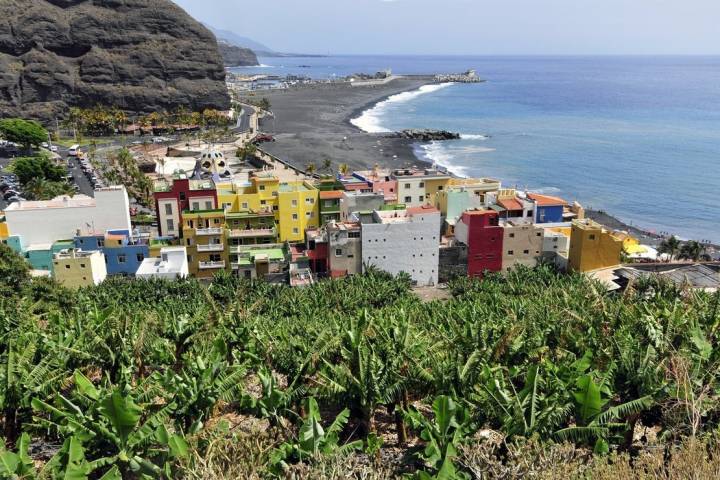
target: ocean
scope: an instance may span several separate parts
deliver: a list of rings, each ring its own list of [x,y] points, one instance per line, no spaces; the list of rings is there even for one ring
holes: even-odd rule
[[[352,121],[359,127],[370,132],[394,131],[409,128],[445,129],[463,134],[461,140],[419,146],[417,154],[462,175],[500,178],[505,185],[526,188],[578,201],[590,208],[603,210],[624,221],[651,230],[720,244],[720,57],[528,57],[340,56],[309,58],[261,58],[264,67],[241,68],[237,71],[285,75],[293,74],[319,78],[339,77],[358,72],[369,73],[390,68],[397,74],[454,73],[473,68],[487,82],[480,84],[436,84],[389,98]]]

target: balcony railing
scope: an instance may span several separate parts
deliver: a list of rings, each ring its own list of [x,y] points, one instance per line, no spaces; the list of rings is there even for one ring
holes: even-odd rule
[[[200,236],[204,235],[218,235],[222,234],[223,230],[222,228],[199,228],[195,230],[196,234]]]
[[[201,270],[214,269],[224,269],[225,267],[225,262],[223,261],[212,261],[202,262],[203,261],[199,262],[199,267]]]
[[[221,244],[198,244],[197,247],[197,251],[200,252],[220,252],[224,251],[224,244],[220,243]]]
[[[230,230],[228,236],[231,238],[241,238],[264,237],[275,236],[277,232],[276,228],[258,228],[254,229],[238,229]]]

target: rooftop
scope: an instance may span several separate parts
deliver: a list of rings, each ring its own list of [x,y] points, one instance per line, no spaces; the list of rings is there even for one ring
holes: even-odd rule
[[[72,197],[66,195],[56,197],[52,200],[38,201],[22,201],[11,204],[6,209],[7,212],[18,211],[26,211],[50,209],[71,208],[83,208],[96,207],[96,200],[86,195],[79,194]]]
[[[343,191],[332,190],[330,191],[321,191],[319,194],[319,198],[322,200],[339,199],[343,197]]]
[[[287,192],[298,192],[311,191],[304,183],[297,182],[299,183],[281,183],[279,186],[279,191],[284,193]]]
[[[516,198],[511,199],[502,199],[497,201],[498,205],[502,207],[507,210],[513,211],[518,210],[523,210],[524,208],[523,204]]]
[[[528,193],[527,196],[530,199],[534,201],[540,206],[557,206],[559,205],[566,206],[567,202],[561,198],[557,197],[539,194],[533,193]]]
[[[446,172],[440,170],[434,169],[425,169],[423,170],[415,168],[409,169],[397,169],[393,171],[393,176],[400,178],[414,177],[435,178],[451,178],[451,175]]]

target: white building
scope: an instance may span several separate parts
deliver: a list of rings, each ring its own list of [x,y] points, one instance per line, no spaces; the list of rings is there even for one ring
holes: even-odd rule
[[[107,275],[106,263],[104,254],[99,251],[83,251],[75,249],[64,250],[54,255],[53,262],[54,266],[53,270],[55,279],[66,287],[73,288],[77,288],[98,285],[106,279]]]
[[[189,267],[187,257],[187,252],[185,247],[166,247],[161,249],[161,258],[150,258],[143,260],[135,275],[138,278],[150,279],[151,278],[161,278],[173,280],[179,278],[186,278],[189,274]]]
[[[23,201],[12,204],[5,210],[6,220],[10,235],[19,236],[23,248],[37,244],[51,244],[58,240],[71,239],[77,235],[112,230],[124,230],[131,231],[128,196],[124,186],[113,186],[96,190],[94,199],[84,195],[60,196],[48,201]]]
[[[438,284],[439,241],[441,222],[440,211],[431,206],[409,208],[404,210],[374,211],[372,223],[361,224],[362,242],[362,256],[364,265],[371,265],[395,275],[404,271],[419,285],[434,285]]]

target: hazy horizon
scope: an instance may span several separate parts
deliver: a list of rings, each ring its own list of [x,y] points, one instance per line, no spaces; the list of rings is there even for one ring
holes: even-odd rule
[[[593,0],[548,0],[542,3],[535,0],[510,0],[501,4],[484,0],[447,0],[440,6],[433,0],[308,0],[302,2],[276,0],[271,7],[238,0],[174,0],[197,19],[216,28],[228,30],[266,45],[276,51],[318,54],[439,55],[512,55],[516,56],[637,55],[720,55],[720,36],[717,32],[716,19],[720,17],[720,2],[709,0],[692,0],[683,4],[667,0],[607,0],[601,3]]]

